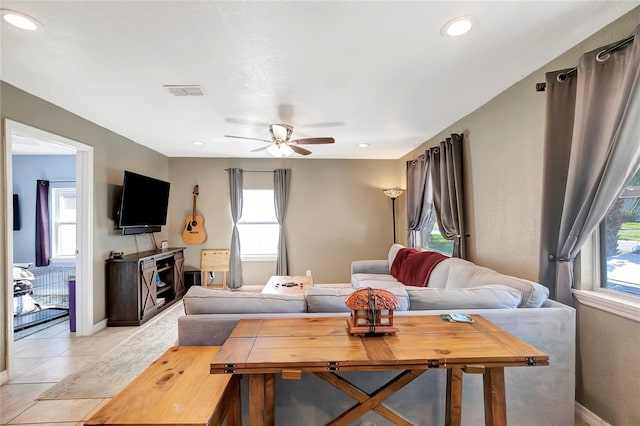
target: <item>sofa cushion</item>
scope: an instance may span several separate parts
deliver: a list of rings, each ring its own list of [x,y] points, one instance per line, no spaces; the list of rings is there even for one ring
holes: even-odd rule
[[[356,260],[351,262],[351,274],[363,273],[374,274],[389,274],[389,265],[387,260]]]
[[[486,285],[503,285],[511,287],[521,292],[523,297],[519,307],[532,308],[538,308],[547,300],[549,293],[548,288],[534,282],[519,278],[499,273],[491,269],[479,266],[466,260],[455,258],[444,260],[442,263],[449,263],[449,269],[445,288],[464,288],[481,286]]]
[[[320,312],[348,312],[349,308],[345,304],[345,300],[355,289],[351,287],[339,288],[312,286],[307,289],[306,293],[307,311],[315,313]]]
[[[446,259],[435,266],[431,272],[427,286],[430,288],[445,288],[449,271],[450,259]]]
[[[431,310],[454,309],[484,309],[517,308],[522,299],[522,293],[512,287],[499,285],[489,285],[459,289],[438,288],[406,287],[410,302],[410,310]]]
[[[318,286],[308,287],[306,294],[307,306],[308,312],[348,312],[349,310],[345,303],[345,299],[357,289],[348,287],[336,288]],[[405,311],[409,309],[409,298],[407,293],[401,283],[370,281],[371,282],[363,281],[364,285],[358,288],[364,288],[369,287],[387,290],[396,297],[400,305],[397,311]],[[384,284],[390,284],[386,287]],[[366,285],[367,283],[372,285]]]
[[[370,287],[376,289],[385,289],[383,290],[397,289],[400,291],[404,291],[406,286],[402,283],[396,280],[385,280],[374,278],[366,279],[358,280],[355,285],[352,284],[355,289]]]
[[[215,313],[224,314],[265,313],[293,313],[306,312],[306,302],[304,294],[285,295],[241,292],[217,289],[210,289],[197,286],[191,286],[183,298],[184,307],[186,315],[201,314],[211,314]]]
[[[355,289],[360,287],[359,283],[362,281],[379,281],[394,282],[398,282],[394,277],[388,274],[376,274],[362,273],[352,274],[352,285]]]

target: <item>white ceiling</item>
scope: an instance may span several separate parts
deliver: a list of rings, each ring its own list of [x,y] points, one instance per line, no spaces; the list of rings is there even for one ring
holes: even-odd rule
[[[295,126],[293,138],[334,136],[336,144],[305,146],[314,152],[309,158],[399,158],[460,118],[468,114],[516,82],[639,4],[635,1],[551,1],[295,2],[131,1],[2,1],[0,7],[28,14],[42,23],[43,29],[28,33],[1,22],[1,79],[169,157],[269,157],[267,151],[249,152],[264,145],[260,142],[225,138],[226,134],[269,139],[268,124],[283,122]],[[474,15],[479,23],[469,34],[456,38],[441,37],[440,30],[447,21],[462,15]],[[164,85],[200,84],[203,97],[174,97]],[[358,148],[358,143],[369,143],[369,148]],[[205,142],[198,148],[193,141]]]

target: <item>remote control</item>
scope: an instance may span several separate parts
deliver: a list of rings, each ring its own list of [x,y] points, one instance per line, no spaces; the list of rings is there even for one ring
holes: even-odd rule
[[[453,321],[457,322],[474,323],[474,321],[469,315],[456,313],[452,313],[448,315]]]

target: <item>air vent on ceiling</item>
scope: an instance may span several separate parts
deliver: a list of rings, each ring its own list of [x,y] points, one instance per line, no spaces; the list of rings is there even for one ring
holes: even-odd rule
[[[168,89],[170,93],[176,96],[203,96],[203,91],[199,85],[165,85],[164,87]]]

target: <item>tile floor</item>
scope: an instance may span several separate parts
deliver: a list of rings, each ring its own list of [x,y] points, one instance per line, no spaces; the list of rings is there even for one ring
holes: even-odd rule
[[[77,336],[69,330],[69,321],[65,320],[33,334],[14,342],[14,370],[12,380],[0,387],[0,425],[81,425],[109,399],[100,399],[36,400],[46,390],[107,352],[139,329],[139,327],[108,327],[91,336]],[[239,291],[260,292],[263,285],[243,285]]]
[[[106,399],[36,400],[38,396],[61,380],[99,357],[139,329],[138,327],[116,327],[106,328],[90,337],[79,337],[69,331],[69,321],[65,320],[15,342],[14,343],[14,372],[12,380],[0,387],[0,424],[5,425],[19,424],[24,425],[83,425],[86,420],[108,400]]]

